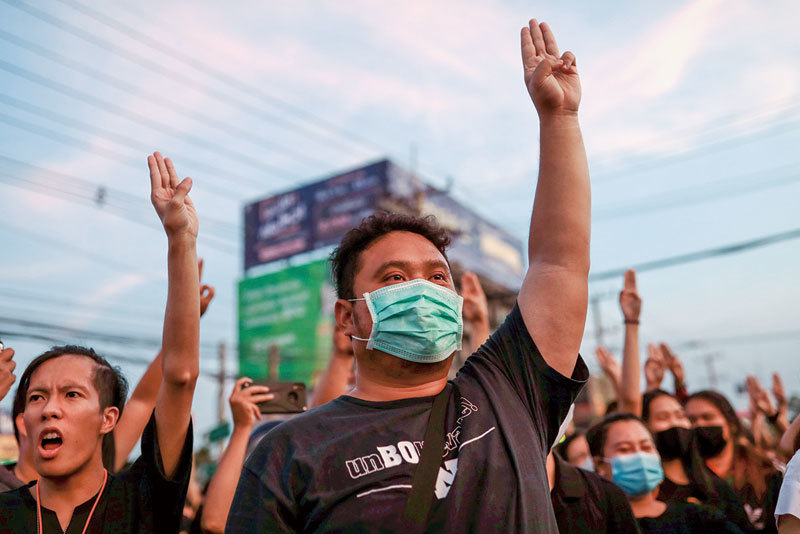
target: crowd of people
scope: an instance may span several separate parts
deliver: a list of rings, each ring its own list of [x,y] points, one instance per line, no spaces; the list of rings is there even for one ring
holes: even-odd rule
[[[800,532],[800,417],[789,423],[787,396],[780,376],[774,375],[771,395],[754,376],[748,377],[749,417],[741,419],[724,395],[712,390],[692,391],[679,357],[665,343],[648,345],[647,359],[641,364],[639,330],[642,303],[633,270],[626,273],[619,301],[625,330],[621,364],[602,346],[596,356],[616,395],[604,412],[578,426],[573,420],[576,399],[590,376],[580,352],[587,312],[590,229],[589,172],[578,120],[581,88],[574,54],[560,51],[548,24],[532,20],[520,33],[524,80],[540,119],[540,168],[529,232],[529,265],[514,307],[493,332],[486,299],[478,277],[468,271],[455,281],[447,255],[450,237],[433,218],[378,212],[348,232],[330,258],[337,295],[332,356],[313,393],[312,409],[296,416],[267,420],[259,406],[275,398],[269,388],[242,376],[229,396],[234,430],[212,477],[202,490],[194,478],[191,406],[199,373],[199,321],[214,296],[214,287],[202,285],[202,263],[197,257],[198,216],[190,198],[191,178],[180,179],[171,160],[156,152],[148,158],[152,201],[168,239],[168,285],[162,348],[128,398],[128,384],[117,368],[89,347],[56,346],[32,360],[17,381],[12,347],[0,350],[0,399],[15,389],[12,414],[19,451],[17,464],[0,468],[0,533],[239,532],[602,532],[685,533]],[[142,454],[131,465],[126,461],[139,440]],[[672,391],[661,387],[668,372],[675,379]],[[460,365],[453,365],[456,352],[471,355]]]

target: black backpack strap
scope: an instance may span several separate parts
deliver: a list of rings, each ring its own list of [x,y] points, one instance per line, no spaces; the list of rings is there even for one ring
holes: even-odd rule
[[[404,513],[405,522],[408,526],[407,534],[415,532],[424,532],[433,502],[433,492],[443,455],[445,427],[445,414],[452,386],[449,382],[442,391],[434,397],[423,444],[420,461],[415,470],[412,481],[412,485]]]

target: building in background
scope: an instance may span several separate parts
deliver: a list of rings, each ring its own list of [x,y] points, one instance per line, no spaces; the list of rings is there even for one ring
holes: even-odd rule
[[[387,159],[248,204],[244,210],[245,247],[244,254],[245,277],[239,282],[239,374],[262,380],[303,381],[313,386],[318,375],[326,365],[332,349],[333,307],[336,299],[326,256],[347,232],[365,217],[379,210],[418,215],[434,215],[454,239],[448,253],[456,283],[466,269],[478,275],[489,300],[490,322],[496,327],[513,305],[526,268],[522,244],[518,239],[478,215],[444,191],[429,185]]]

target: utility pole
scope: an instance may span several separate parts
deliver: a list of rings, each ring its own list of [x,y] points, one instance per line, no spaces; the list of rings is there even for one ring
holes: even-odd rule
[[[712,352],[714,353],[709,353],[702,357],[706,366],[709,383],[712,389],[717,387],[718,379],[714,365],[714,360],[722,355],[718,352]]]
[[[269,346],[268,353],[268,381],[279,381],[280,356],[280,349],[277,344],[273,344]]]
[[[218,385],[218,424],[221,425],[226,422],[225,395],[226,346],[224,341],[220,341],[218,349],[219,362]],[[223,450],[223,446],[224,440],[220,440],[217,445],[217,458],[221,457]]]
[[[603,338],[604,330],[603,330],[601,309],[600,304],[601,299],[605,298],[605,295],[601,293],[597,293],[592,296],[590,300],[592,308],[592,313],[595,331],[596,343],[597,347],[605,346]]]

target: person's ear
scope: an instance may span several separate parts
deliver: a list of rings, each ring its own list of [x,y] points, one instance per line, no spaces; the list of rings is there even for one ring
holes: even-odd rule
[[[103,418],[100,431],[102,435],[107,434],[112,431],[115,427],[118,421],[119,417],[119,412],[118,408],[113,406],[109,406],[104,409],[102,414]]]
[[[17,429],[20,436],[27,438],[27,431],[25,426],[24,421],[23,413],[19,413],[14,421]]]
[[[344,334],[349,337],[355,335],[354,322],[355,320],[353,307],[355,303],[344,299],[338,299],[335,304],[334,310],[336,322],[339,327]]]

